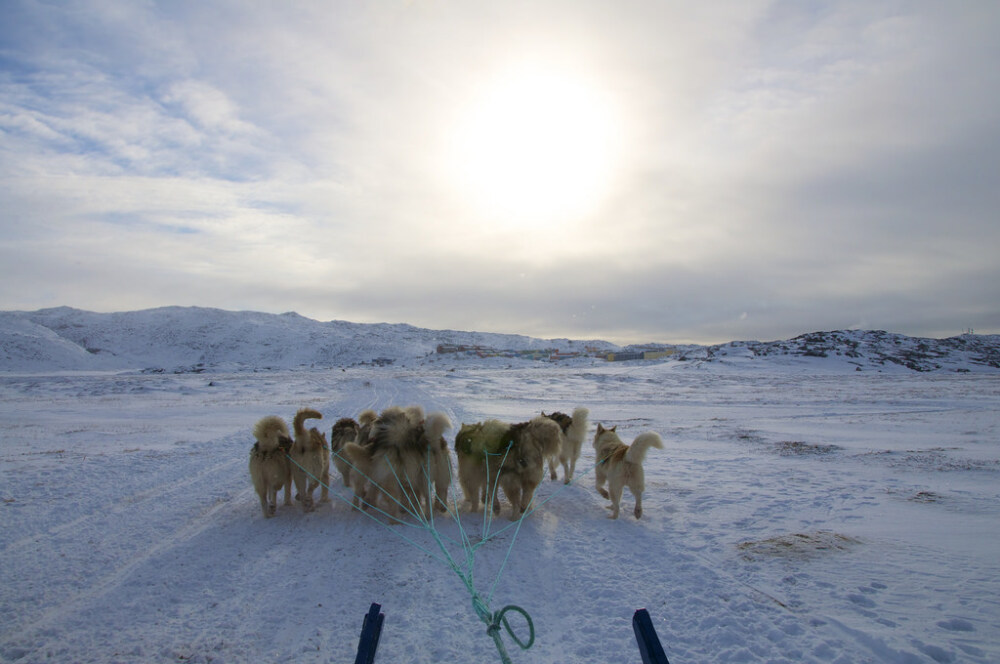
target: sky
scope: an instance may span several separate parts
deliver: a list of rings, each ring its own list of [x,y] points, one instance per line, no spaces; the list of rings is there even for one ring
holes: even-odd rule
[[[0,311],[67,306],[108,313],[179,304],[302,315],[319,320],[407,323],[422,327],[632,342],[718,343],[733,340],[777,340],[817,330],[874,329],[927,337],[1000,332],[1000,5],[990,0],[956,3],[867,0],[855,2],[478,1],[474,0],[278,1],[5,0],[0,25]]]

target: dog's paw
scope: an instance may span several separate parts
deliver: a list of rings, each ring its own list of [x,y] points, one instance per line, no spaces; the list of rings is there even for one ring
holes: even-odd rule
[[[602,488],[598,488],[597,490],[602,497],[606,499],[610,499],[610,495],[608,491],[606,489]]]
[[[643,513],[642,508],[638,507],[636,507],[634,511],[634,514],[636,519],[640,519]]]

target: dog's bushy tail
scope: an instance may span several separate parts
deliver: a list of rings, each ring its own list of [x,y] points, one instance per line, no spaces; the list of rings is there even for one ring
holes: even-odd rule
[[[578,407],[574,409],[572,416],[572,422],[566,433],[566,437],[577,445],[580,445],[586,436],[588,425],[589,410],[584,407]]]
[[[409,423],[413,426],[417,426],[424,422],[425,418],[425,415],[423,407],[418,405],[411,405],[413,406],[408,406],[403,409]]]
[[[424,422],[424,430],[428,445],[429,446],[435,445],[443,435],[445,431],[452,428],[452,424],[447,415],[442,412],[433,412],[428,416]]]
[[[347,443],[339,453],[341,456],[345,457],[352,466],[361,473],[370,477],[372,469],[372,455],[369,449],[355,443]]]
[[[314,409],[306,408],[301,408],[296,414],[293,421],[293,427],[296,439],[299,439],[307,435],[306,430],[304,426],[304,422],[309,419],[322,419],[322,414]]]
[[[545,456],[550,456],[559,453],[561,446],[561,439],[562,431],[558,424],[553,420],[547,417],[539,416],[532,419],[529,424],[530,435],[536,440]]]
[[[370,426],[374,423],[378,416],[375,410],[369,409],[365,409],[358,415],[358,422],[361,427]]]
[[[411,423],[403,409],[396,407],[387,408],[378,418],[370,431],[369,438],[376,448],[392,447],[397,448],[409,447],[412,443],[416,442],[417,430]]]
[[[267,416],[259,420],[254,427],[253,434],[263,452],[276,450],[279,446],[279,442],[281,437],[289,438],[289,433],[287,425],[283,419],[277,416]]]
[[[625,460],[631,463],[642,464],[649,448],[654,447],[660,449],[664,449],[664,445],[661,437],[657,433],[650,431],[637,436],[628,450],[625,455]]]
[[[331,448],[338,451],[342,446],[348,442],[356,442],[357,440],[360,428],[356,421],[349,417],[345,417],[339,419],[333,426],[331,430]]]

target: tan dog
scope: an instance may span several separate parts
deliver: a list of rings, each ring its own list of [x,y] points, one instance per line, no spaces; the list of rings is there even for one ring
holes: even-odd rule
[[[256,423],[253,434],[257,442],[250,452],[249,470],[255,489],[259,497],[263,515],[267,519],[276,513],[278,490],[285,487],[285,505],[291,505],[291,487],[292,483],[290,467],[287,456],[292,444],[286,423],[279,416],[267,416]]]
[[[582,445],[587,433],[589,412],[587,408],[579,407],[573,410],[572,417],[558,411],[547,415],[543,411],[541,415],[553,420],[559,424],[562,434],[559,452],[549,458],[550,476],[552,480],[557,480],[556,465],[557,460],[562,465],[564,473],[564,484],[570,484],[574,475],[576,462],[580,457]]]
[[[510,425],[494,420],[472,425],[464,425],[456,438],[456,451],[459,462],[459,476],[465,498],[472,510],[477,512],[480,497],[487,504],[492,503],[494,513],[499,513],[500,505],[495,494],[498,486],[511,504],[511,521],[520,518],[530,506],[536,489],[544,476],[545,460],[559,451],[561,431],[558,424],[549,418],[539,416],[528,422]]]
[[[527,422],[513,425],[505,439],[510,442],[510,449],[504,458],[499,470],[498,482],[511,506],[510,520],[515,520],[523,516],[533,500],[534,493],[544,476],[546,459],[558,452],[561,444],[561,431],[559,425],[551,419],[539,416]],[[494,503],[494,512],[499,511],[499,505]]]
[[[433,506],[432,493],[441,501],[440,510],[446,503],[450,462],[445,454],[442,458],[443,432],[453,425],[444,413],[433,413],[424,420],[418,421],[418,411],[413,408],[405,410],[394,407],[384,410],[375,422],[367,445],[352,443],[345,445],[343,453],[358,472],[352,473],[356,504],[372,505],[381,495],[387,498],[387,512],[399,518],[404,512],[428,517]]]
[[[309,419],[322,419],[322,414],[313,409],[303,408],[297,412],[293,421],[294,442],[292,446],[290,456],[293,462],[291,466],[292,476],[296,486],[297,498],[303,505],[304,511],[311,513],[315,508],[312,492],[319,486],[322,486],[320,502],[329,502],[329,482],[330,450],[324,435],[315,428],[305,429],[304,422]]]
[[[463,424],[455,440],[455,449],[458,462],[459,480],[469,511],[478,512],[480,500],[488,504],[486,487],[491,486],[495,492],[496,481],[503,452],[501,444],[504,437],[510,429],[510,425],[494,419],[474,424]],[[488,473],[492,467],[493,473]],[[489,482],[492,474],[493,481]]]
[[[664,445],[660,436],[654,432],[646,432],[636,437],[631,446],[625,445],[617,435],[615,426],[607,430],[599,423],[593,444],[596,454],[596,489],[603,497],[611,500],[612,519],[618,519],[623,488],[627,485],[635,499],[634,515],[638,520],[642,514],[642,494],[645,490],[642,464],[649,448],[653,447],[663,449]],[[609,485],[609,491],[602,488],[606,481]]]

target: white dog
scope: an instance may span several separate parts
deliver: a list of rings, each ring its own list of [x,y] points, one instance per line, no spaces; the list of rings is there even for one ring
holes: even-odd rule
[[[645,490],[642,464],[649,448],[653,447],[663,449],[664,445],[660,436],[654,432],[643,433],[636,437],[631,446],[625,445],[618,436],[614,426],[607,430],[599,423],[593,444],[596,452],[596,489],[603,497],[611,500],[612,519],[618,519],[623,488],[627,485],[635,499],[634,515],[638,520],[642,514],[642,494]],[[609,491],[603,488],[605,481],[609,483]]]

